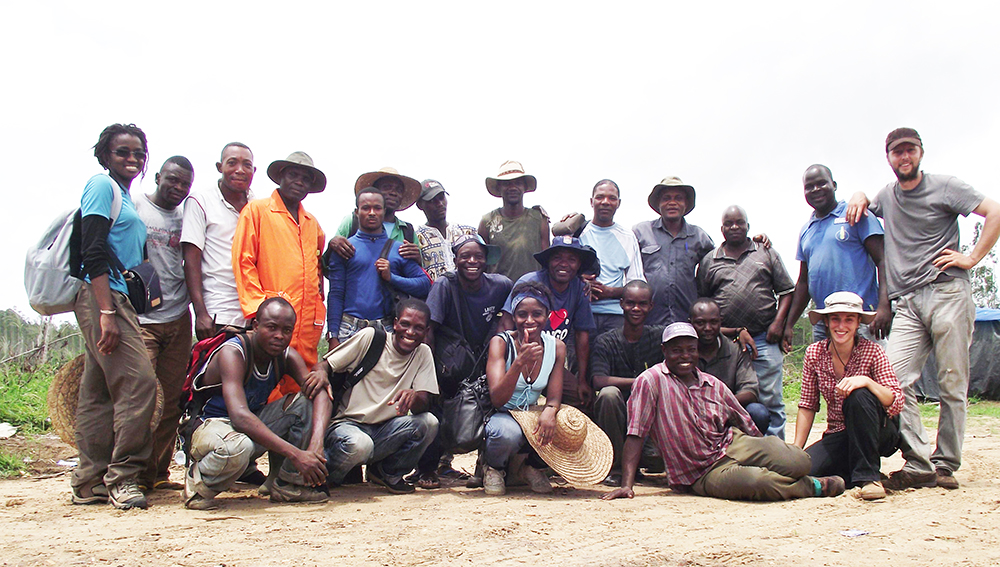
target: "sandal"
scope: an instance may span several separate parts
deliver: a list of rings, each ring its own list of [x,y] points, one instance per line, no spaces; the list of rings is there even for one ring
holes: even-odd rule
[[[446,478],[458,480],[468,480],[472,475],[465,471],[456,469],[450,466],[445,467],[440,467],[437,472],[437,475]]]
[[[420,475],[416,483],[417,487],[427,490],[440,488],[441,484],[437,473],[433,472],[428,472]]]

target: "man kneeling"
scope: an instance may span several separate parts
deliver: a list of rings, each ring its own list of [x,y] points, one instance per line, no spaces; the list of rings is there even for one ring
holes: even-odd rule
[[[296,321],[295,311],[288,301],[274,296],[260,304],[250,332],[233,337],[215,351],[193,383],[196,392],[202,393],[207,401],[199,408],[190,445],[191,462],[185,478],[185,504],[189,509],[215,509],[220,503],[214,498],[238,480],[249,464],[268,450],[270,470],[263,492],[270,491],[270,500],[276,502],[322,502],[328,499],[326,492],[310,488],[324,483],[327,478],[323,450],[323,433],[331,415],[331,403],[327,378],[323,372],[309,372],[301,356],[289,347]],[[301,386],[301,392],[291,393],[271,403],[266,401],[282,375],[289,375]]]
[[[423,301],[411,298],[397,302],[393,331],[385,342],[377,362],[358,382],[343,394],[332,425],[326,430],[325,443],[330,486],[339,485],[354,467],[365,464],[368,482],[383,486],[393,493],[411,493],[415,488],[403,479],[403,475],[410,473],[437,434],[439,420],[429,411],[431,396],[439,393],[431,349],[423,343],[430,321],[430,310]],[[326,360],[332,372],[354,371],[361,366],[377,330],[370,326],[352,336],[328,354]]]
[[[635,473],[641,451],[643,437],[650,435],[664,459],[672,489],[725,499],[771,501],[816,496],[835,496],[844,492],[844,481],[836,476],[816,478],[809,476],[811,460],[806,452],[775,437],[762,437],[749,415],[726,385],[714,377],[697,369],[698,337],[694,328],[689,323],[674,323],[663,329],[662,348],[665,360],[641,374],[635,381],[628,403],[629,422],[624,450],[623,486],[603,495],[606,500],[623,497],[632,498]]]

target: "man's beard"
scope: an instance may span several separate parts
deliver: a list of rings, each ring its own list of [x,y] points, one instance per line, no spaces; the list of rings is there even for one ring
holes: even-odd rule
[[[910,173],[904,174],[898,169],[893,170],[899,182],[905,182],[915,180],[920,175],[919,162],[913,165]]]

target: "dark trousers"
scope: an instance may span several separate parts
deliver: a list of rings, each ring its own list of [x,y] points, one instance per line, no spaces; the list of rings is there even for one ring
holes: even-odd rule
[[[900,438],[898,418],[889,418],[876,396],[867,389],[859,389],[851,393],[843,404],[845,430],[826,434],[820,440],[806,449],[812,459],[811,476],[836,475],[842,477],[848,486],[858,486],[880,479],[881,456],[891,456],[897,449]]]
[[[439,428],[437,433],[434,438],[426,449],[418,462],[417,471],[421,474],[433,472],[437,471],[441,457],[444,453],[445,449],[442,442]],[[428,411],[441,421],[443,414],[443,409],[439,397],[432,405]]]

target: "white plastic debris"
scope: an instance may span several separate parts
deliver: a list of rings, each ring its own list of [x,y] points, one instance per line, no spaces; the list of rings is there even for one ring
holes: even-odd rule
[[[870,534],[870,532],[868,531],[857,529],[849,529],[838,532],[842,535],[848,537],[858,537]]]
[[[17,431],[17,427],[14,426],[9,423],[5,422],[0,424],[0,439],[4,439],[9,438],[15,435]]]
[[[57,461],[56,465],[64,467],[76,467],[79,463],[77,458],[73,458],[66,460],[61,460]]]

